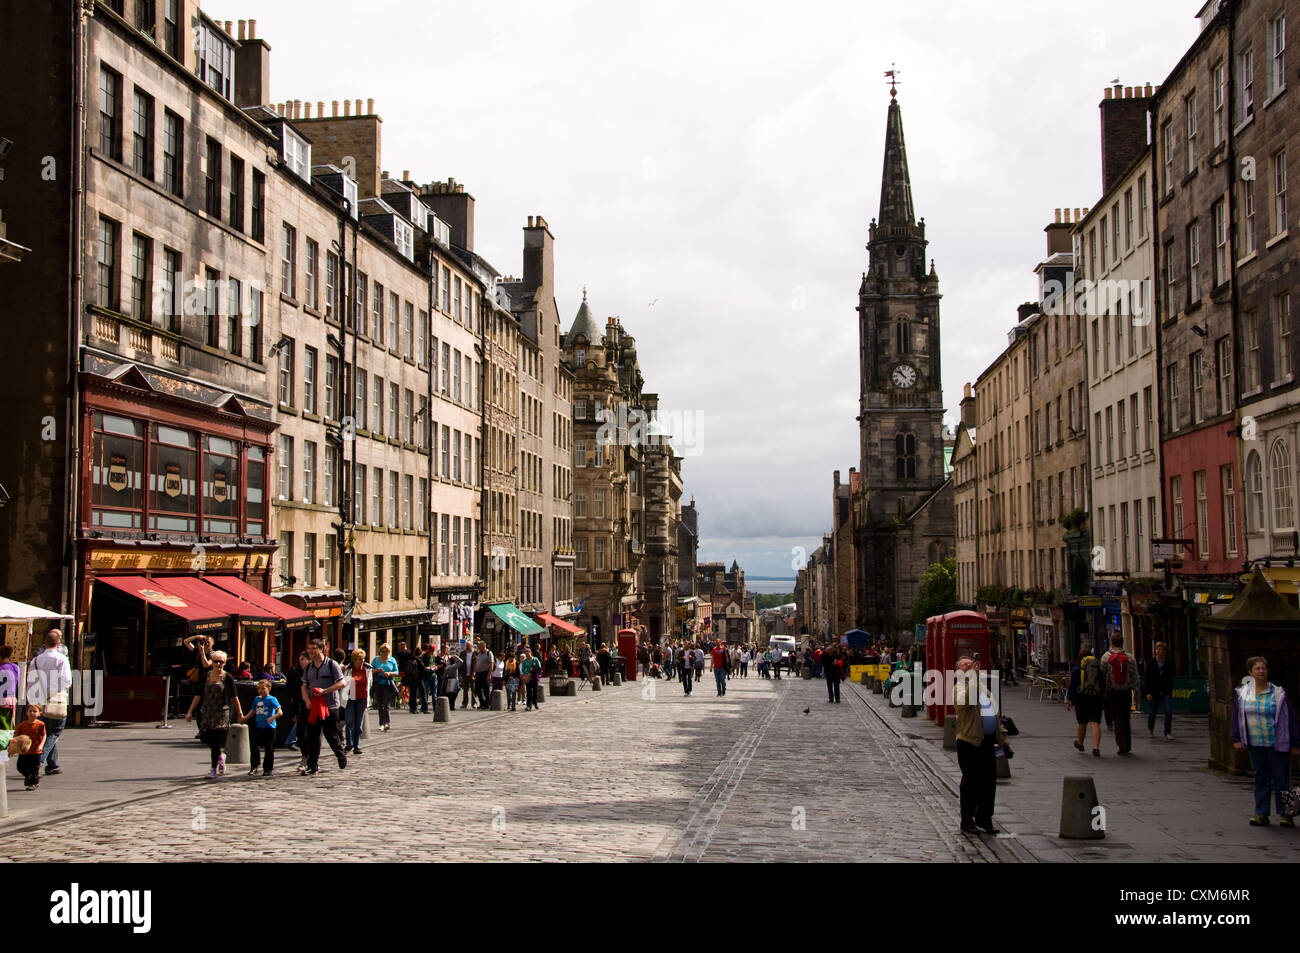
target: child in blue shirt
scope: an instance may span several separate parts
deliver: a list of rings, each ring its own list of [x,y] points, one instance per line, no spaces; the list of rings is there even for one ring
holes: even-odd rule
[[[250,730],[250,763],[249,777],[257,774],[262,763],[261,752],[265,748],[264,768],[261,773],[263,777],[271,777],[273,768],[276,728],[276,719],[283,713],[280,704],[271,693],[271,682],[267,679],[261,679],[257,684],[258,696],[254,700],[248,713],[240,720],[246,724],[250,718],[255,718],[255,724]]]

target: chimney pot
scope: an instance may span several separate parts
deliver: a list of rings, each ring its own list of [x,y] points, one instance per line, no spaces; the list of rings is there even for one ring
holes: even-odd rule
[[[234,36],[233,26],[232,21],[224,21],[224,30],[228,36]]]
[[[1135,91],[1134,87],[1125,87],[1124,94],[1124,98],[1135,98]]]
[[[1104,89],[1103,97],[1106,101],[1112,98],[1112,89],[1108,87]]]
[[[410,172],[409,170],[403,170],[402,177],[402,181],[406,182],[411,181]]]
[[[344,117],[351,117],[351,99],[343,101]]]
[[[304,118],[311,119],[312,103],[308,100],[304,105]]]
[[[256,39],[256,29],[257,19],[250,19],[248,22],[248,39]]]
[[[357,116],[362,116],[362,101],[359,97],[355,101],[355,112]]]
[[[302,100],[294,99],[294,107],[293,118],[296,120],[301,118],[301,112]]]
[[[336,101],[332,101],[332,117],[338,117],[339,113],[339,101],[335,100]]]
[[[1059,208],[1055,208],[1055,223],[1060,224],[1062,223],[1062,217],[1061,212],[1063,211]]]
[[[324,101],[317,101],[317,112],[318,118],[325,118],[326,114]]]
[[[246,38],[246,31],[247,21],[243,19],[237,20],[238,30],[238,39],[242,41]]]
[[[534,216],[529,216],[527,220],[527,227],[531,228],[534,227]]]
[[[1078,208],[1074,208],[1074,221],[1077,223],[1082,221],[1081,210]],[[1086,213],[1086,209],[1082,211]]]
[[[375,102],[373,98],[367,98],[367,114],[372,115],[374,114],[374,102]]]

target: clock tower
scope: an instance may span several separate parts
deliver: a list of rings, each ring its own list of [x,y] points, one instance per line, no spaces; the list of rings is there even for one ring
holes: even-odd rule
[[[945,466],[940,350],[939,281],[932,262],[927,263],[924,219],[915,219],[900,107],[891,87],[878,218],[869,225],[868,266],[859,288],[860,374],[860,434],[861,492],[856,509],[860,620],[867,630],[892,638],[906,623],[924,569],[953,549],[951,486]]]

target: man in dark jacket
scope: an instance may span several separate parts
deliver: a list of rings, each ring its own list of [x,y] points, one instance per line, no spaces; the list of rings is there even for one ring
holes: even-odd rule
[[[1168,660],[1166,642],[1157,642],[1154,647],[1154,658],[1147,659],[1144,666],[1142,682],[1142,692],[1149,705],[1148,722],[1149,735],[1153,738],[1157,712],[1163,709],[1164,719],[1164,737],[1166,741],[1173,741],[1172,722],[1173,663]]]
[[[415,714],[417,710],[417,704],[423,703],[422,712],[428,713],[428,698],[423,693],[426,670],[421,654],[417,651],[409,653],[402,671],[401,681],[403,686],[408,689],[409,709],[411,714]]]
[[[828,694],[828,703],[840,703],[840,682],[843,669],[840,663],[840,654],[838,648],[828,647],[821,655],[820,662],[826,682]]]

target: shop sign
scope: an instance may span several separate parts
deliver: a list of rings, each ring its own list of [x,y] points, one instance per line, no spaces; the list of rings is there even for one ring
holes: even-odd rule
[[[107,482],[110,488],[117,492],[121,492],[127,488],[128,480],[125,455],[115,454],[110,456]]]
[[[216,470],[214,474],[213,483],[213,495],[215,500],[222,503],[226,502],[228,498],[228,473],[224,470]]]
[[[182,490],[181,469],[179,464],[170,463],[165,465],[165,471],[163,488],[166,495],[174,499],[180,497]]]
[[[180,570],[191,571],[194,567],[194,555],[190,552],[147,552],[122,549],[95,549],[90,552],[88,559],[89,568],[96,571],[119,570],[137,570],[147,571]],[[204,567],[207,571],[252,570],[265,569],[269,563],[269,553],[224,552],[207,550],[204,555]]]

